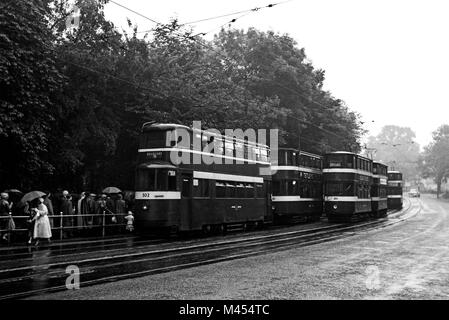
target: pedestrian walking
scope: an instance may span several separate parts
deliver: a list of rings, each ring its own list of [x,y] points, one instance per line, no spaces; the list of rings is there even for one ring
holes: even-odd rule
[[[33,236],[36,241],[35,246],[39,245],[39,240],[46,239],[50,244],[52,235],[51,228],[48,216],[48,209],[44,203],[44,199],[39,197],[39,203],[37,207],[38,208],[34,208],[35,213],[34,220],[35,220]]]

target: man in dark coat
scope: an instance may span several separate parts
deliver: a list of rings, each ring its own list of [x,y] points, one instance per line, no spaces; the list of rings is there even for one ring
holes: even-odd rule
[[[72,198],[67,190],[64,190],[61,198],[60,207],[60,211],[61,215],[65,216],[69,216],[63,218],[63,227],[66,228],[63,233],[65,238],[66,237],[71,236],[74,230],[70,227],[73,227],[73,217],[70,217],[70,215],[73,215],[73,209]]]

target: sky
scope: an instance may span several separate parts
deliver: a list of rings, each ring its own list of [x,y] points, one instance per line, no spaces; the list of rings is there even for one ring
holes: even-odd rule
[[[113,0],[157,22],[166,23],[173,17],[184,23],[265,6],[272,3],[280,3],[274,7],[260,9],[241,18],[242,14],[191,24],[197,33],[212,31],[205,37],[209,39],[233,18],[239,18],[230,27],[247,30],[250,26],[263,31],[271,30],[282,34],[287,33],[298,43],[298,47],[304,48],[308,57],[316,68],[325,70],[324,88],[329,91],[337,98],[344,100],[351,110],[359,113],[369,135],[377,135],[383,126],[391,124],[409,127],[416,133],[416,140],[422,147],[431,141],[431,133],[444,123],[449,124],[449,18],[449,1],[445,0],[292,0],[288,1],[278,0],[218,0],[167,0],[161,1],[139,0]],[[155,27],[154,23],[113,3],[107,3],[104,15],[118,27],[128,30],[126,19],[128,18],[138,26],[138,30],[147,30]]]

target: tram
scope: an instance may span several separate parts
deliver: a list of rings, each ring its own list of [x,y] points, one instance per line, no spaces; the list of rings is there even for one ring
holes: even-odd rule
[[[271,169],[273,174],[272,179],[272,205],[274,221],[277,224],[316,221],[320,219],[322,212],[322,157],[317,155],[290,148],[280,148],[278,151],[278,163],[272,164]]]
[[[388,171],[388,190],[387,188],[388,196],[388,209],[401,209],[403,205],[403,200],[402,173],[398,171]]]
[[[371,159],[349,152],[339,151],[326,154],[324,157],[323,172],[324,196],[324,209],[329,221],[339,221],[358,220],[365,216],[370,215],[372,208],[371,197],[372,173],[373,163]]]
[[[373,162],[373,173],[371,191],[371,195],[372,213],[374,217],[381,217],[386,216],[388,208],[387,201],[387,184],[388,176],[387,178],[388,167],[384,164],[377,162]]]
[[[262,226],[264,222],[272,222],[270,160],[269,149],[266,145],[176,124],[147,123],[142,126],[136,173],[135,218],[136,229],[152,229],[156,231],[170,232],[202,230],[209,233],[215,230],[223,231],[239,224],[242,228]]]

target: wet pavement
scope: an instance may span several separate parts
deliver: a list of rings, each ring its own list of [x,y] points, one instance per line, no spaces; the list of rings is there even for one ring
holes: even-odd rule
[[[243,259],[223,262],[110,283],[84,287],[81,279],[81,289],[36,296],[31,299],[207,299],[396,299],[447,299],[449,295],[449,203],[424,195],[421,199],[411,199],[413,207],[419,209],[419,213],[408,220],[382,229],[359,233],[350,237],[305,247],[300,247]]]

